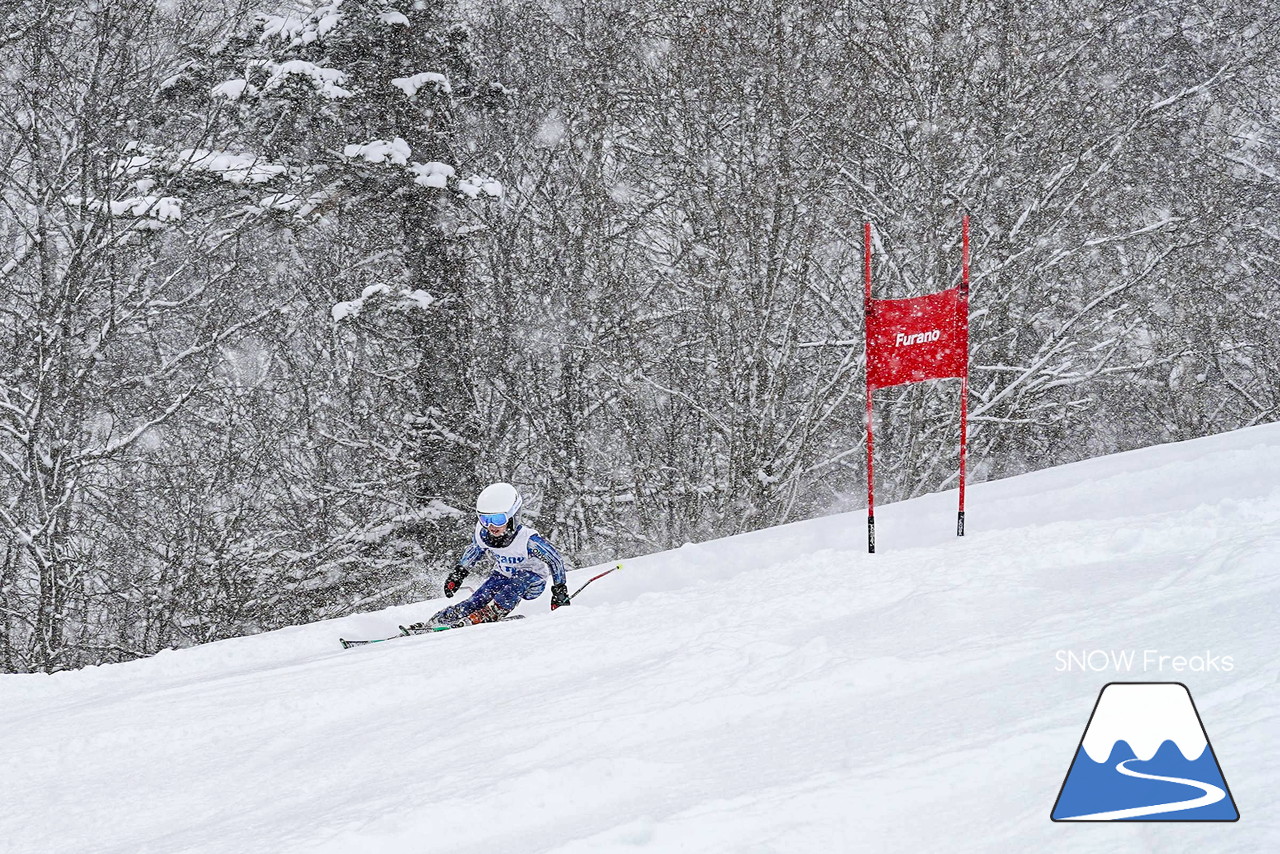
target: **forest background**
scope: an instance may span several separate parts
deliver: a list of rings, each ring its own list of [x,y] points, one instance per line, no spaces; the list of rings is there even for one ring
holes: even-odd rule
[[[680,0],[351,0],[325,5],[189,0],[5,0],[0,18],[0,672],[57,671],[430,597],[466,542],[475,492],[488,480],[509,479],[527,493],[527,517],[579,566],[864,506],[861,222],[876,223],[876,296],[911,297],[958,283],[961,214],[972,218],[970,480],[981,480],[1274,420],[1280,403],[1278,12],[1232,1],[1075,3],[1008,0]],[[877,488],[882,503],[957,483],[958,381],[886,389],[877,395]]]

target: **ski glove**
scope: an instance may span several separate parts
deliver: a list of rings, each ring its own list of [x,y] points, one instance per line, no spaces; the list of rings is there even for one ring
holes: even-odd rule
[[[450,574],[447,578],[444,584],[444,592],[446,597],[451,598],[457,593],[460,586],[469,574],[469,570],[459,564]]]
[[[551,610],[554,610],[562,606],[567,606],[571,604],[566,584],[555,584],[552,588]]]

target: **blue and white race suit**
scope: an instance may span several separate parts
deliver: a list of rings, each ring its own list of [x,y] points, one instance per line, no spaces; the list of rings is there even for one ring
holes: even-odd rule
[[[488,579],[466,600],[443,610],[433,620],[451,621],[468,615],[492,602],[506,612],[513,610],[520,600],[534,600],[544,592],[548,576],[554,585],[566,584],[566,569],[560,553],[532,527],[521,525],[508,545],[497,547],[484,540],[482,526],[477,524],[471,541],[458,563],[465,568],[474,567],[487,556],[494,558],[494,568]]]

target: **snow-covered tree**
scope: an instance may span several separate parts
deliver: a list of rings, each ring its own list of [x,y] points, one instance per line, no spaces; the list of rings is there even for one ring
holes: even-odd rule
[[[265,228],[278,235],[284,257],[316,285],[310,309],[325,304],[337,331],[329,357],[352,375],[339,383],[347,389],[364,384],[355,411],[333,426],[339,454],[364,454],[360,492],[383,495],[387,515],[409,520],[384,530],[407,532],[424,544],[432,566],[444,566],[453,548],[459,507],[466,507],[478,489],[479,415],[471,378],[473,289],[462,250],[471,227],[467,210],[502,196],[502,186],[479,165],[468,134],[485,112],[503,109],[503,86],[475,79],[472,35],[447,2],[382,2],[345,0],[264,16],[235,40],[191,58],[179,75],[184,91],[175,129],[197,114],[215,130],[216,149],[201,156],[235,159],[263,179],[239,194]],[[173,148],[158,146],[156,166],[174,157]]]
[[[58,669],[144,650],[118,638],[136,635],[140,603],[155,593],[150,563],[136,560],[142,531],[127,531],[122,524],[140,498],[127,487],[131,470],[165,447],[175,422],[215,386],[221,350],[263,322],[269,310],[241,310],[234,299],[243,271],[227,248],[232,235],[185,231],[184,203],[126,169],[137,120],[161,79],[166,29],[195,33],[218,24],[214,16],[179,21],[145,0],[100,5],[73,2],[23,5],[8,10],[0,52],[8,72],[0,84],[0,220],[7,256],[0,264],[0,597],[0,666],[7,670]]]

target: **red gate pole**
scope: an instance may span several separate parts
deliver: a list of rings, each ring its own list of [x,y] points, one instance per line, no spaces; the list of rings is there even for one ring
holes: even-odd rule
[[[866,400],[867,496],[868,549],[869,553],[875,553],[874,488],[873,461],[874,457],[873,420],[873,402],[870,372],[870,361],[871,357],[869,328],[872,310],[871,281],[872,273],[871,224],[867,221],[864,225],[864,332],[866,340]]]
[[[965,214],[962,218],[962,273],[961,296],[958,321],[964,324],[966,346],[964,371],[961,377],[960,417],[959,484],[959,504],[957,526],[957,536],[964,536],[965,520],[965,500],[966,478],[968,371],[969,367],[967,339],[969,287],[969,218]]]

